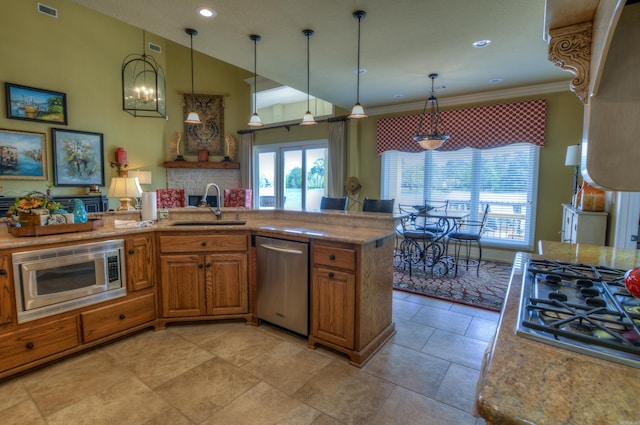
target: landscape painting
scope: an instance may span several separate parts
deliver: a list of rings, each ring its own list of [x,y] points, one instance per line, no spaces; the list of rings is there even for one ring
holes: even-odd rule
[[[8,118],[34,121],[49,122],[67,125],[66,94],[52,91],[18,85],[17,84],[5,83],[5,87]]]
[[[10,130],[0,129],[0,179],[31,180],[47,180],[45,134]]]

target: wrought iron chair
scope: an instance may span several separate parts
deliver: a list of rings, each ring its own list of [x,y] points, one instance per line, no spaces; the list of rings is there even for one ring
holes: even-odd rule
[[[446,250],[448,254],[449,250],[449,244],[453,242],[453,257],[449,257],[454,267],[454,276],[457,276],[458,266],[463,266],[467,269],[475,267],[477,276],[479,276],[479,269],[482,258],[482,248],[481,239],[483,231],[485,227],[490,206],[486,204],[481,220],[477,221],[471,220],[467,220],[461,221],[456,229],[448,234]],[[478,245],[478,258],[471,258],[471,248],[474,243]],[[460,256],[460,251],[464,246],[463,257]]]
[[[320,204],[320,209],[339,210],[347,211],[348,198],[344,197],[336,198],[326,197],[322,196]]]
[[[376,199],[364,198],[362,210],[364,212],[372,212],[393,213],[395,199],[389,199],[388,200],[382,199]]]
[[[424,205],[424,209],[425,213],[432,212],[446,212],[448,208],[448,200],[442,201],[431,201],[427,200]],[[445,227],[443,223],[440,219],[436,218],[430,218],[426,217],[424,223],[425,229],[435,233],[441,233],[445,231]]]
[[[409,275],[412,275],[413,267],[421,265],[425,271],[429,267],[433,273],[434,261],[441,257],[442,249],[441,244],[437,243],[439,235],[426,229],[422,224],[420,220],[420,210],[415,206],[403,205],[399,205],[400,223],[396,230],[397,241],[396,245],[395,260],[396,266],[409,267]]]

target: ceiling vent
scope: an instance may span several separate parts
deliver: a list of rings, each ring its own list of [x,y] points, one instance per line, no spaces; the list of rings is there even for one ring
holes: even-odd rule
[[[160,54],[162,53],[162,49],[160,45],[150,42],[148,44],[148,48],[149,50],[154,52]]]
[[[38,2],[37,6],[38,12],[47,15],[51,17],[57,18],[58,17],[58,13],[57,9],[54,8],[43,4]]]

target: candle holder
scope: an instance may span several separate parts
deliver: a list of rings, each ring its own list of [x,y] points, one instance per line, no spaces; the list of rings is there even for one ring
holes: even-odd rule
[[[117,170],[117,176],[120,177],[127,177],[129,172],[125,169],[129,166],[127,162],[111,162],[110,164],[112,168],[116,168]]]
[[[223,160],[220,162],[231,162],[231,160],[229,156],[224,156]]]

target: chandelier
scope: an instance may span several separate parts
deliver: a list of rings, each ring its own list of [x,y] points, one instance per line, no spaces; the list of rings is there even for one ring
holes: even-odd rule
[[[434,81],[438,76],[438,74],[433,73],[428,76],[431,80],[431,92],[425,103],[420,122],[418,131],[412,139],[416,142],[424,149],[428,150],[437,149],[442,146],[443,143],[450,138],[450,133],[438,131],[438,127],[441,123],[437,99],[435,95]],[[429,103],[431,104],[431,110],[429,114],[429,125],[428,132],[423,132],[423,126],[425,123],[426,110]]]

